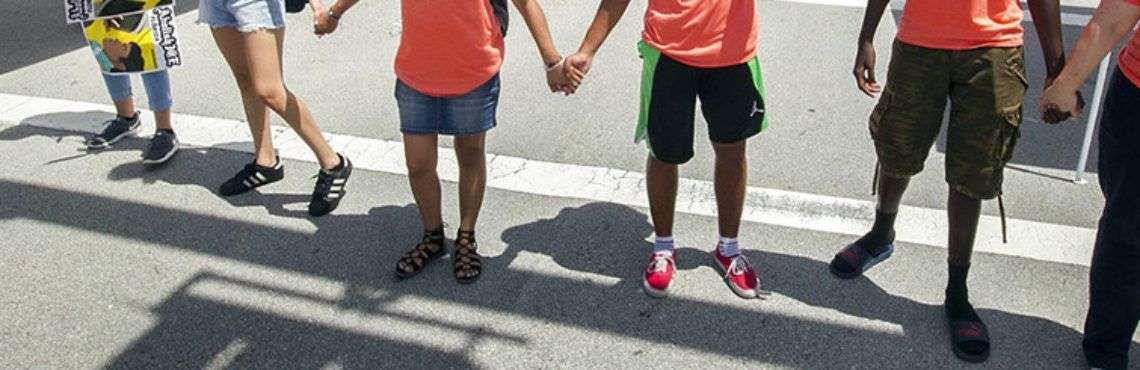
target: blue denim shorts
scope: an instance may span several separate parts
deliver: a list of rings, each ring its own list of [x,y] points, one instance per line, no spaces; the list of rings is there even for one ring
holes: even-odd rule
[[[263,29],[272,29],[284,27],[285,23],[285,9],[284,0],[200,0],[199,7],[199,16],[198,23],[207,25],[213,28],[235,28],[240,32],[251,32]]]
[[[496,126],[496,113],[500,92],[500,77],[496,75],[490,80],[474,90],[462,96],[445,98],[428,96],[417,91],[398,80],[395,93],[399,111],[401,132],[408,134],[425,134],[466,135],[484,133]]]

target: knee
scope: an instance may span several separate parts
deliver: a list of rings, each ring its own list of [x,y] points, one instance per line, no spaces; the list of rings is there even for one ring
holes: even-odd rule
[[[287,94],[286,90],[283,86],[275,84],[259,83],[254,82],[253,91],[258,98],[265,104],[271,106],[283,106],[287,98]]]
[[[432,177],[436,176],[436,168],[435,163],[429,163],[429,161],[422,161],[408,160],[406,163],[409,177],[419,179]]]

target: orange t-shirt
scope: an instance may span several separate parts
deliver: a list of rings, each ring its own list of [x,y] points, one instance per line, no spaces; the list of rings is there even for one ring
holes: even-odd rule
[[[467,0],[403,0],[401,4],[402,12],[402,32],[400,45],[395,62],[396,75],[401,81],[422,94],[440,97],[452,97],[466,94],[488,81],[500,70],[504,55],[504,39],[489,1]]]
[[[704,68],[714,68],[742,64],[755,57],[758,37],[758,22],[754,0],[650,0],[645,17],[643,36],[644,41],[667,56],[687,65]]]
[[[1120,55],[1118,64],[1120,69],[1129,80],[1140,89],[1140,31],[1135,31],[1129,43],[1123,50]],[[1140,0],[1127,0],[1128,3],[1135,5],[1140,6]]]
[[[988,47],[1015,47],[1023,45],[1023,30],[1021,23],[1024,15],[1018,0],[908,0],[905,5],[897,36],[898,40],[905,43],[933,49],[954,50],[965,50]]]

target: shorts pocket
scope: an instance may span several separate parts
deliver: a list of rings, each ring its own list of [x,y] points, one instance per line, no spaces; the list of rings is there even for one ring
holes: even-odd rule
[[[998,143],[995,146],[994,158],[997,160],[999,165],[1003,166],[1011,160],[1020,136],[1020,130],[1019,125],[1021,121],[1022,112],[1019,107],[1018,109],[1012,109],[1002,112],[1001,116],[1004,124],[1001,127],[998,139]]]

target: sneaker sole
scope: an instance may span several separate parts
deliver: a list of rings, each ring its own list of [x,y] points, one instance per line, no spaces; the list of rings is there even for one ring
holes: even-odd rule
[[[759,292],[759,280],[757,289],[754,289],[750,291],[740,289],[727,278],[728,273],[725,266],[722,266],[719,260],[718,260],[714,254],[714,264],[722,274],[722,279],[730,289],[737,295],[742,298],[749,299],[754,299],[759,297],[758,290]]]
[[[894,250],[894,243],[888,245],[886,250],[879,256],[871,259],[865,264],[861,270],[851,273],[844,273],[837,270],[833,267],[828,267],[832,274],[841,279],[847,280],[856,278],[863,275],[868,270],[890,258]]]
[[[647,281],[643,280],[643,289],[646,294],[651,297],[656,298],[667,298],[668,294],[667,290],[663,289],[662,290],[658,290],[650,286]]]
[[[148,165],[161,164],[166,162],[174,156],[179,150],[177,144],[174,148],[161,158],[152,160],[144,159],[143,158],[142,163]]]
[[[93,150],[104,150],[110,148],[114,144],[128,137],[132,137],[137,136],[137,132],[138,126],[135,126],[130,130],[123,133],[106,141],[100,146],[87,145],[87,148]]]

